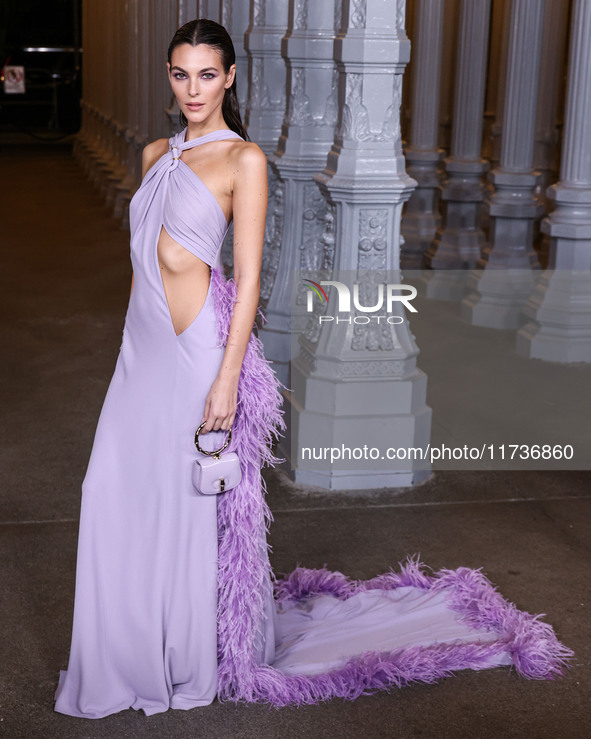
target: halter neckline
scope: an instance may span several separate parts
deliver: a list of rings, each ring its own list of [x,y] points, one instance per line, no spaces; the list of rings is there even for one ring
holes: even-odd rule
[[[217,129],[201,136],[196,137],[187,141],[186,136],[188,132],[188,127],[185,127],[177,136],[177,148],[181,150],[185,150],[201,143],[205,143],[205,139],[220,140],[231,138],[236,138],[243,140],[241,136],[230,129]]]
[[[176,169],[180,160],[181,152],[210,141],[222,140],[234,138],[244,141],[239,135],[230,129],[218,129],[185,142],[185,139],[189,127],[186,127],[182,130],[169,138],[169,148],[168,152],[172,155],[172,160],[170,170]]]

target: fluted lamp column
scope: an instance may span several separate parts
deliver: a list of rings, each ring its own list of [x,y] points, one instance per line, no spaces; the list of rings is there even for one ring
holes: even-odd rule
[[[297,0],[291,6],[289,28],[282,44],[288,67],[288,108],[277,150],[270,158],[285,190],[285,204],[278,265],[266,311],[267,322],[260,334],[267,358],[273,361],[275,370],[283,384],[289,384],[289,367],[292,331],[302,331],[309,317],[305,310],[305,289],[301,290],[300,300],[295,306],[291,305],[293,270],[318,270],[321,266],[323,251],[321,240],[326,212],[326,202],[313,178],[326,162],[327,153],[333,141],[338,110],[336,69],[333,59],[335,28],[335,5],[339,6],[342,0],[324,0],[320,3],[309,0]]]
[[[249,60],[249,83],[245,122],[250,139],[259,145],[268,157],[276,150],[286,107],[286,65],[282,57],[281,44],[287,29],[288,21],[289,0],[251,0],[249,26],[245,36],[245,47]],[[267,222],[264,243],[261,288],[261,297],[265,302],[270,294],[279,256],[283,219],[283,186],[274,169],[269,166],[269,198]]]
[[[541,228],[550,238],[550,259],[549,266],[524,308],[524,313],[531,320],[517,333],[517,352],[523,356],[564,363],[591,362],[591,48],[591,4],[585,0],[575,0],[572,10],[568,81],[564,133],[559,181],[547,189],[547,196],[556,204],[552,213],[542,221]]]
[[[500,164],[489,174],[495,189],[487,201],[490,225],[489,242],[468,281],[472,292],[462,301],[461,316],[474,325],[503,329],[518,328],[523,322],[522,306],[533,290],[534,282],[532,267],[540,268],[533,246],[534,220],[543,216],[543,207],[536,194],[538,174],[533,168],[536,113],[545,0],[512,0],[511,8],[512,18],[507,65],[506,91]]]
[[[563,85],[565,75],[564,64],[564,54],[567,32],[568,0],[546,0],[546,7],[542,43],[542,53],[540,65],[540,82],[537,107],[534,155],[534,167],[541,173],[540,183],[543,193],[549,185],[557,179],[557,166],[559,143],[558,117],[560,90]]]
[[[403,245],[401,249],[401,268],[417,269],[421,267],[424,252],[428,249],[441,222],[439,210],[439,187],[440,181],[439,162],[444,152],[438,146],[440,76],[432,71],[440,69],[442,48],[444,3],[439,0],[416,0],[414,28],[412,89],[411,100],[412,116],[410,128],[410,142],[405,151],[408,172],[418,183],[406,206],[402,220]]]
[[[476,264],[485,243],[485,236],[480,223],[482,203],[484,196],[483,174],[488,168],[488,162],[481,157],[481,153],[489,28],[490,0],[460,0],[459,13],[459,39],[456,63],[456,73],[452,128],[452,140],[450,154],[444,159],[445,179],[442,186],[443,222],[425,256],[423,266],[434,273],[425,273],[427,297],[440,299],[457,299],[465,292],[464,280],[455,272],[471,268]]]
[[[222,7],[221,22],[228,31],[232,39],[236,57],[237,79],[237,91],[241,114],[244,118],[248,93],[248,58],[245,47],[245,33],[249,25],[250,5],[250,0],[222,0]]]
[[[349,465],[342,461],[314,468],[300,463],[299,450],[314,444],[314,438],[324,447],[343,448],[426,447],[430,434],[431,411],[426,405],[426,377],[416,366],[417,348],[406,321],[400,324],[355,322],[351,313],[340,321],[319,322],[313,315],[300,338],[300,353],[292,363],[291,437],[282,449],[291,459],[296,481],[337,490],[387,486],[396,487],[412,485],[428,477],[429,470],[414,461]],[[404,0],[347,0],[343,6],[343,25],[335,40],[335,56],[339,73],[340,109],[339,126],[324,171],[316,177],[329,203],[329,212],[334,215],[334,233],[324,234],[325,245],[334,244],[334,271],[337,281],[344,273],[356,275],[361,290],[372,288],[371,278],[399,269],[400,213],[416,182],[406,174],[400,135],[400,109],[402,76],[411,48],[404,30]],[[334,290],[325,310],[337,310]]]

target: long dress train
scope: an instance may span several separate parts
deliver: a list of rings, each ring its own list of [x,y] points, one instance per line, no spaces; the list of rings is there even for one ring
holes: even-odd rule
[[[54,710],[76,717],[100,718],[131,707],[148,714],[207,705],[214,700],[264,702],[276,707],[358,696],[415,681],[432,682],[457,670],[511,665],[526,678],[551,679],[561,674],[573,652],[558,641],[552,627],[503,599],[482,572],[464,567],[427,574],[417,556],[370,580],[353,581],[340,572],[300,567],[278,579],[271,568],[266,536],[272,519],[260,467],[277,462],[269,449],[284,427],[279,386],[254,333],[250,337],[240,377],[237,410],[230,449],[240,456],[243,477],[239,487],[218,496],[196,495],[191,484],[191,467],[196,454],[192,436],[203,413],[205,398],[220,367],[236,295],[236,284],[222,275],[221,246],[229,226],[215,197],[180,156],[184,150],[213,141],[241,137],[225,129],[185,142],[186,129],[170,139],[170,149],[148,171],[130,205],[131,253],[135,278],[116,366],[103,406],[82,491],[72,634],[68,669],[60,671]],[[157,245],[163,227],[172,239],[212,268],[206,301],[191,325],[179,335],[175,333],[159,268]],[[226,434],[214,431],[202,437],[206,450],[217,447]]]

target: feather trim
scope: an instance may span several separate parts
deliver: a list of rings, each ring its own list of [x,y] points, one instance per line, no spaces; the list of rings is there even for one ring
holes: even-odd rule
[[[455,570],[443,569],[428,576],[418,556],[409,556],[398,572],[391,570],[369,580],[354,580],[337,571],[299,567],[277,580],[270,565],[266,535],[273,517],[265,499],[266,489],[259,469],[280,462],[269,449],[285,428],[279,382],[264,355],[262,342],[252,333],[249,341],[239,381],[238,403],[231,449],[237,452],[242,465],[243,480],[231,493],[218,497],[218,701],[264,702],[276,707],[317,703],[337,697],[347,700],[415,682],[432,683],[461,669],[487,669],[495,656],[508,652],[519,675],[532,679],[556,679],[575,654],[559,642],[551,626],[539,620],[542,614],[533,617],[504,599],[481,571],[462,567]],[[355,593],[372,589],[390,590],[409,585],[428,590],[445,591],[449,605],[467,625],[496,631],[499,638],[492,642],[455,643],[413,647],[386,652],[369,651],[353,657],[340,667],[317,675],[287,675],[269,665],[257,663],[256,655],[261,653],[260,626],[265,617],[264,602],[265,583],[271,578],[276,602],[289,602],[328,593],[343,601]],[[236,295],[236,283],[212,269],[212,283],[220,346],[226,343]]]

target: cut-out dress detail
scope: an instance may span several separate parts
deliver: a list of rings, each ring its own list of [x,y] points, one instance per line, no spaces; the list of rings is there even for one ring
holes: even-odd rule
[[[221,246],[229,226],[216,198],[180,156],[181,151],[207,142],[241,137],[225,129],[185,142],[186,129],[170,139],[170,148],[147,173],[130,206],[131,252],[135,279],[115,371],[105,398],[82,491],[72,634],[68,668],[59,672],[55,710],[75,717],[100,718],[131,707],[148,715],[172,709],[189,709],[220,700],[267,702],[274,706],[316,703],[336,696],[348,699],[415,681],[432,682],[457,670],[512,665],[527,678],[551,678],[560,674],[572,652],[558,641],[551,626],[507,602],[480,571],[464,567],[427,574],[418,558],[408,557],[400,569],[357,582],[336,571],[300,567],[278,579],[270,567],[266,537],[272,517],[266,501],[260,466],[276,462],[270,444],[284,428],[279,386],[254,333],[250,337],[240,377],[237,411],[230,450],[238,452],[242,468],[241,485],[221,496],[196,495],[190,477],[196,453],[192,437],[204,411],[205,400],[221,364],[236,295],[236,284],[222,275]],[[162,225],[176,242],[212,267],[206,301],[193,322],[177,337],[172,323],[158,263],[157,245]],[[201,438],[206,450],[219,447],[226,434],[214,431]]]
[[[206,267],[208,289],[211,276],[211,268],[198,257],[174,241],[162,226],[157,245],[157,250],[164,292],[167,302],[172,323],[177,336],[187,330],[196,319],[206,299],[208,290],[202,295],[196,288],[195,284],[198,277],[196,273],[199,268]]]

